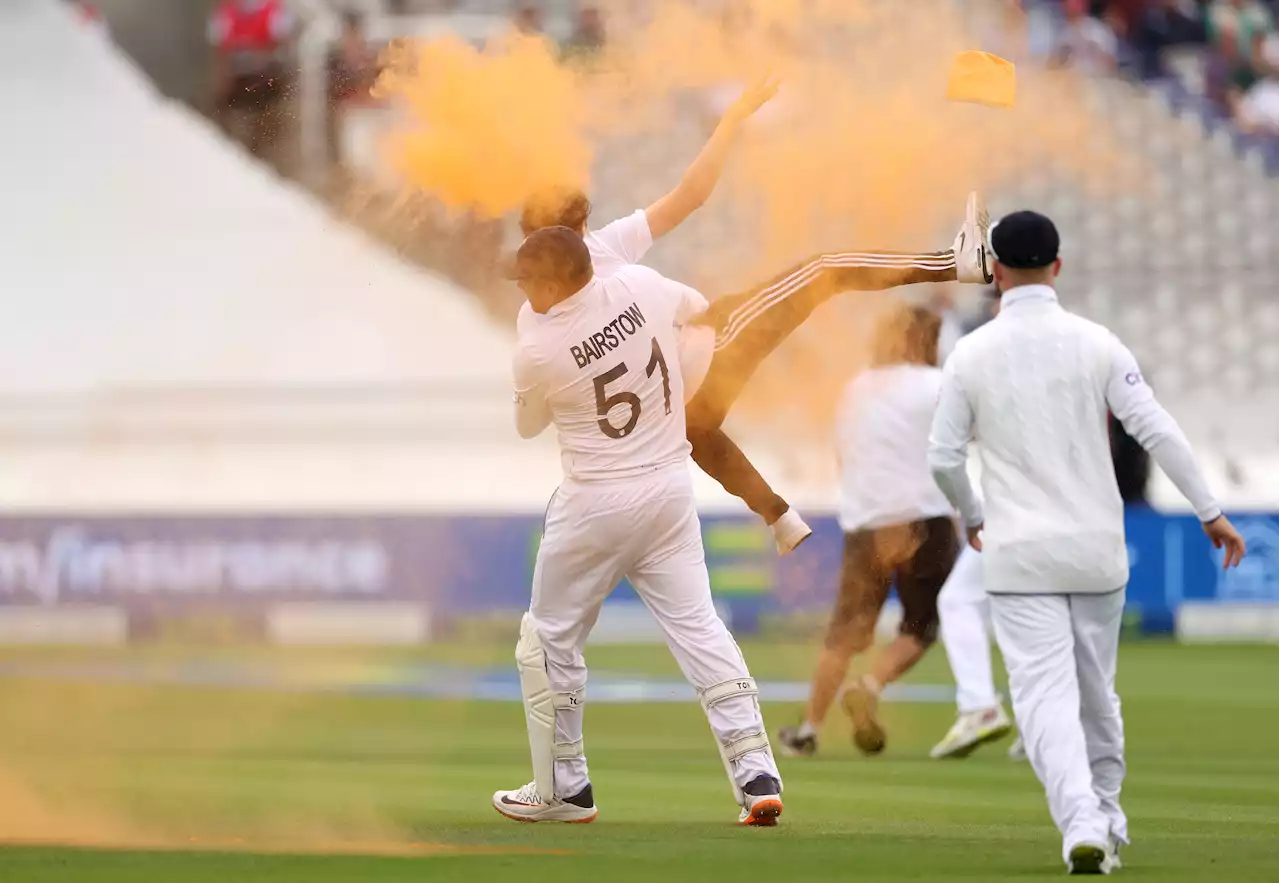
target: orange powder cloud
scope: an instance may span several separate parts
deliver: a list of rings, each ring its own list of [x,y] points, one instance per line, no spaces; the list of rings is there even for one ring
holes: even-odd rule
[[[1078,81],[1020,66],[1018,106],[1009,111],[949,103],[944,98],[948,70],[955,53],[980,43],[951,3],[935,0],[761,0],[730,15],[696,9],[693,4],[658,4],[650,19],[637,20],[621,8],[610,18],[610,43],[590,66],[560,64],[547,41],[513,35],[494,40],[480,51],[454,38],[402,46],[378,88],[404,111],[400,124],[386,142],[388,161],[409,187],[452,207],[500,218],[546,187],[589,185],[593,164],[607,157],[610,184],[622,179],[643,206],[678,181],[679,168],[655,170],[649,162],[655,141],[672,138],[709,87],[735,89],[769,71],[782,75],[785,87],[768,112],[786,123],[755,120],[735,152],[734,167],[715,199],[737,214],[735,238],[750,242],[765,269],[796,253],[855,237],[863,247],[905,247],[935,233],[969,188],[993,187],[1022,174],[1031,162],[1055,161],[1074,172],[1098,178],[1098,158],[1080,153],[1080,129],[1089,127],[1093,144],[1106,126],[1087,106]]]
[[[386,145],[387,159],[409,186],[432,195],[448,206],[497,217],[519,206],[528,194],[552,186],[587,186],[593,153],[585,132],[586,111],[574,72],[559,66],[546,41],[512,34],[477,50],[458,38],[445,38],[421,44],[402,44],[394,49],[374,93],[399,99],[407,121],[390,136]]]
[[[946,0],[740,0],[729,14],[688,3],[620,4],[607,15],[609,42],[590,64],[560,64],[542,41],[505,38],[477,51],[449,41],[414,47],[415,68],[406,67],[384,80],[384,92],[405,111],[388,144],[388,158],[410,189],[456,209],[502,218],[548,185],[590,185],[595,227],[653,202],[673,186],[709,135],[728,98],[767,71],[782,77],[782,90],[743,130],[715,196],[653,253],[653,265],[714,296],[744,289],[817,252],[877,249],[937,251],[949,248],[970,189],[985,191],[1002,211],[999,196],[1030,180],[1044,193],[1078,190],[1108,197],[1144,186],[1142,170],[1122,152],[1095,86],[1070,72],[1050,71],[1024,60],[1018,21],[982,20]],[[862,358],[858,322],[875,298],[852,295],[824,308],[824,317],[797,330],[753,379],[734,412],[761,412],[793,433],[825,437],[834,394]],[[949,102],[945,97],[949,70],[957,51],[988,50],[1017,62],[1017,104],[1009,110]]]

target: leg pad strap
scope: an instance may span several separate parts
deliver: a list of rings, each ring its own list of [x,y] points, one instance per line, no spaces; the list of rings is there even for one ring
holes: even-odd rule
[[[731,762],[738,760],[747,754],[758,751],[770,751],[770,745],[767,735],[762,732],[758,732],[724,743],[724,755]]]
[[[706,709],[726,700],[740,696],[758,696],[758,689],[753,677],[743,677],[720,683],[700,691],[699,696],[702,706]]]

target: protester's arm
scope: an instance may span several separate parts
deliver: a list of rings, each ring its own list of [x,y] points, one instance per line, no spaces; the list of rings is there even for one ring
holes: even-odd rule
[[[673,230],[704,204],[714,190],[720,178],[729,154],[745,121],[777,93],[778,82],[771,78],[766,78],[747,89],[725,113],[711,137],[685,173],[680,182],[674,189],[648,207],[645,212],[652,237],[655,241]]]

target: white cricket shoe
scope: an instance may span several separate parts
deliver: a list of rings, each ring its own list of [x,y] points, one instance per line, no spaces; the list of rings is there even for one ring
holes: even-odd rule
[[[1090,842],[1082,842],[1075,845],[1069,850],[1068,869],[1070,875],[1109,875],[1112,871],[1120,868],[1119,856],[1112,840],[1105,844]]]
[[[1121,844],[1115,837],[1109,837],[1108,848],[1110,867],[1107,873],[1121,869],[1122,865],[1119,852]]]
[[[738,824],[744,826],[767,827],[776,826],[783,811],[780,781],[772,776],[760,775],[743,787],[745,803],[740,812]]]
[[[532,782],[521,788],[513,791],[496,791],[492,799],[493,807],[501,814],[510,819],[523,822],[554,821],[572,823],[590,823],[596,818],[598,811],[594,804],[591,784],[587,785],[578,795],[565,799],[553,798],[549,801],[544,800],[537,791],[536,783]]]
[[[1012,729],[1012,723],[1001,704],[988,709],[961,714],[942,740],[931,750],[930,757],[934,759],[953,758],[965,758],[982,745],[1001,738]]]
[[[778,553],[781,557],[787,555],[800,546],[812,533],[811,529],[793,508],[789,508],[770,527],[774,536]]]
[[[1017,761],[1026,761],[1028,758],[1023,738],[1019,736],[1011,745],[1008,751],[1008,756],[1010,760]]]
[[[957,281],[961,283],[988,284],[992,282],[991,261],[987,245],[990,225],[989,216],[985,203],[977,192],[971,192],[968,197],[966,208],[966,219],[953,244],[956,263]]]

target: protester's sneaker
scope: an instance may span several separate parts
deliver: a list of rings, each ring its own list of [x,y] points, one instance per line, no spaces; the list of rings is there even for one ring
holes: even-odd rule
[[[971,192],[968,197],[966,208],[966,219],[953,244],[956,263],[957,281],[961,283],[990,284],[993,280],[991,269],[991,257],[988,251],[989,217],[985,203],[977,192]]]
[[[1082,842],[1070,848],[1067,864],[1070,875],[1100,875],[1109,874],[1118,867],[1118,859],[1109,844]]]
[[[790,757],[810,757],[817,753],[818,745],[817,734],[805,726],[782,727],[778,732],[778,743],[783,754]]]
[[[779,555],[784,556],[790,553],[800,546],[812,533],[811,529],[793,508],[789,508],[769,527],[773,533]]]
[[[1008,751],[1008,756],[1010,760],[1017,761],[1027,761],[1027,756],[1024,741],[1021,737],[1017,737],[1011,745]]]
[[[935,759],[950,758],[965,758],[982,745],[1000,738],[1007,734],[1012,728],[1012,723],[1002,706],[998,705],[988,709],[961,714],[946,735],[930,752],[930,757]]]
[[[590,783],[575,796],[563,799],[552,798],[549,802],[539,795],[536,784],[532,782],[514,791],[498,791],[494,793],[492,801],[495,809],[507,818],[524,822],[553,821],[576,823],[590,823],[599,814],[594,804],[592,789]]]
[[[783,810],[783,804],[781,798],[781,782],[772,776],[762,775],[749,782],[743,789],[745,804],[741,810],[738,823],[745,826],[771,827],[777,825]]]
[[[879,693],[863,680],[854,683],[844,691],[841,700],[842,707],[851,719],[853,727],[853,741],[862,753],[869,755],[881,752],[885,746],[885,733],[876,716],[878,708]]]

